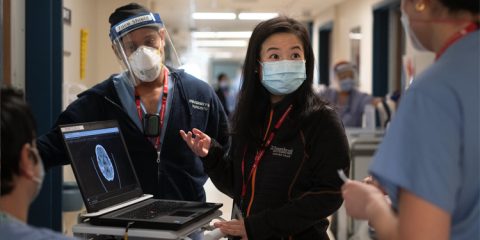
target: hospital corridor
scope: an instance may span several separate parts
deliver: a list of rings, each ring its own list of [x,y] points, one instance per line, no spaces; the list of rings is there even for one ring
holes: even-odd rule
[[[268,240],[420,240],[437,239],[469,240],[480,239],[480,0],[85,0],[0,0],[0,105],[1,133],[0,184],[0,240],[47,239],[153,239],[212,240],[217,239]]]

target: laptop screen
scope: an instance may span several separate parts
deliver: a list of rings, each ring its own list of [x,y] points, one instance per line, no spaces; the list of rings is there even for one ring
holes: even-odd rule
[[[88,123],[64,126],[60,126],[61,131],[69,154],[73,170],[86,205],[88,212],[96,211],[125,201],[142,195],[142,191],[140,187],[129,157],[124,141],[117,123],[114,121],[102,122]]]

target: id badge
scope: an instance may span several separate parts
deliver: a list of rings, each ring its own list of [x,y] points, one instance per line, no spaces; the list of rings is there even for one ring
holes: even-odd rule
[[[146,114],[143,119],[143,122],[144,134],[149,137],[158,137],[160,133],[160,118],[159,114]]]

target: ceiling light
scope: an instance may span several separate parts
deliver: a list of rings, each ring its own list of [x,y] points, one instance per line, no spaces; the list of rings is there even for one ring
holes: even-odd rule
[[[197,39],[214,38],[218,39],[225,38],[250,38],[250,37],[252,33],[251,31],[247,31],[241,32],[243,31],[239,31],[235,32],[192,32],[192,37]]]
[[[238,18],[241,20],[267,20],[278,16],[280,14],[276,13],[252,13],[242,12],[244,13],[239,13]]]
[[[214,52],[210,55],[214,58],[219,59],[219,58],[226,59],[231,59],[233,57],[233,53],[231,52]]]
[[[215,12],[217,13],[207,12],[196,12],[192,14],[192,18],[194,19],[201,20],[232,20],[236,19],[236,14],[227,12],[223,13]]]
[[[197,47],[246,47],[247,45],[247,41],[243,40],[198,40],[200,41],[195,41],[194,44]]]
[[[350,32],[349,34],[349,38],[352,39],[357,40],[361,40],[362,38],[362,34],[360,33],[354,33]]]

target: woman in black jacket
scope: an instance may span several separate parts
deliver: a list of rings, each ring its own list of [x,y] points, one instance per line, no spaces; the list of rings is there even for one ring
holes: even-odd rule
[[[196,129],[180,133],[193,152],[202,157],[205,169],[217,188],[234,199],[234,203],[240,207],[244,219],[216,223],[222,232],[229,235],[252,239],[328,239],[326,232],[328,225],[327,217],[336,211],[342,203],[340,188],[343,182],[337,175],[337,169],[342,169],[348,172],[349,162],[348,143],[341,123],[333,109],[315,95],[312,88],[314,65],[314,56],[306,29],[296,20],[282,16],[260,23],[254,30],[250,39],[243,71],[244,80],[240,92],[238,105],[233,116],[232,146],[228,153],[212,138]]]

